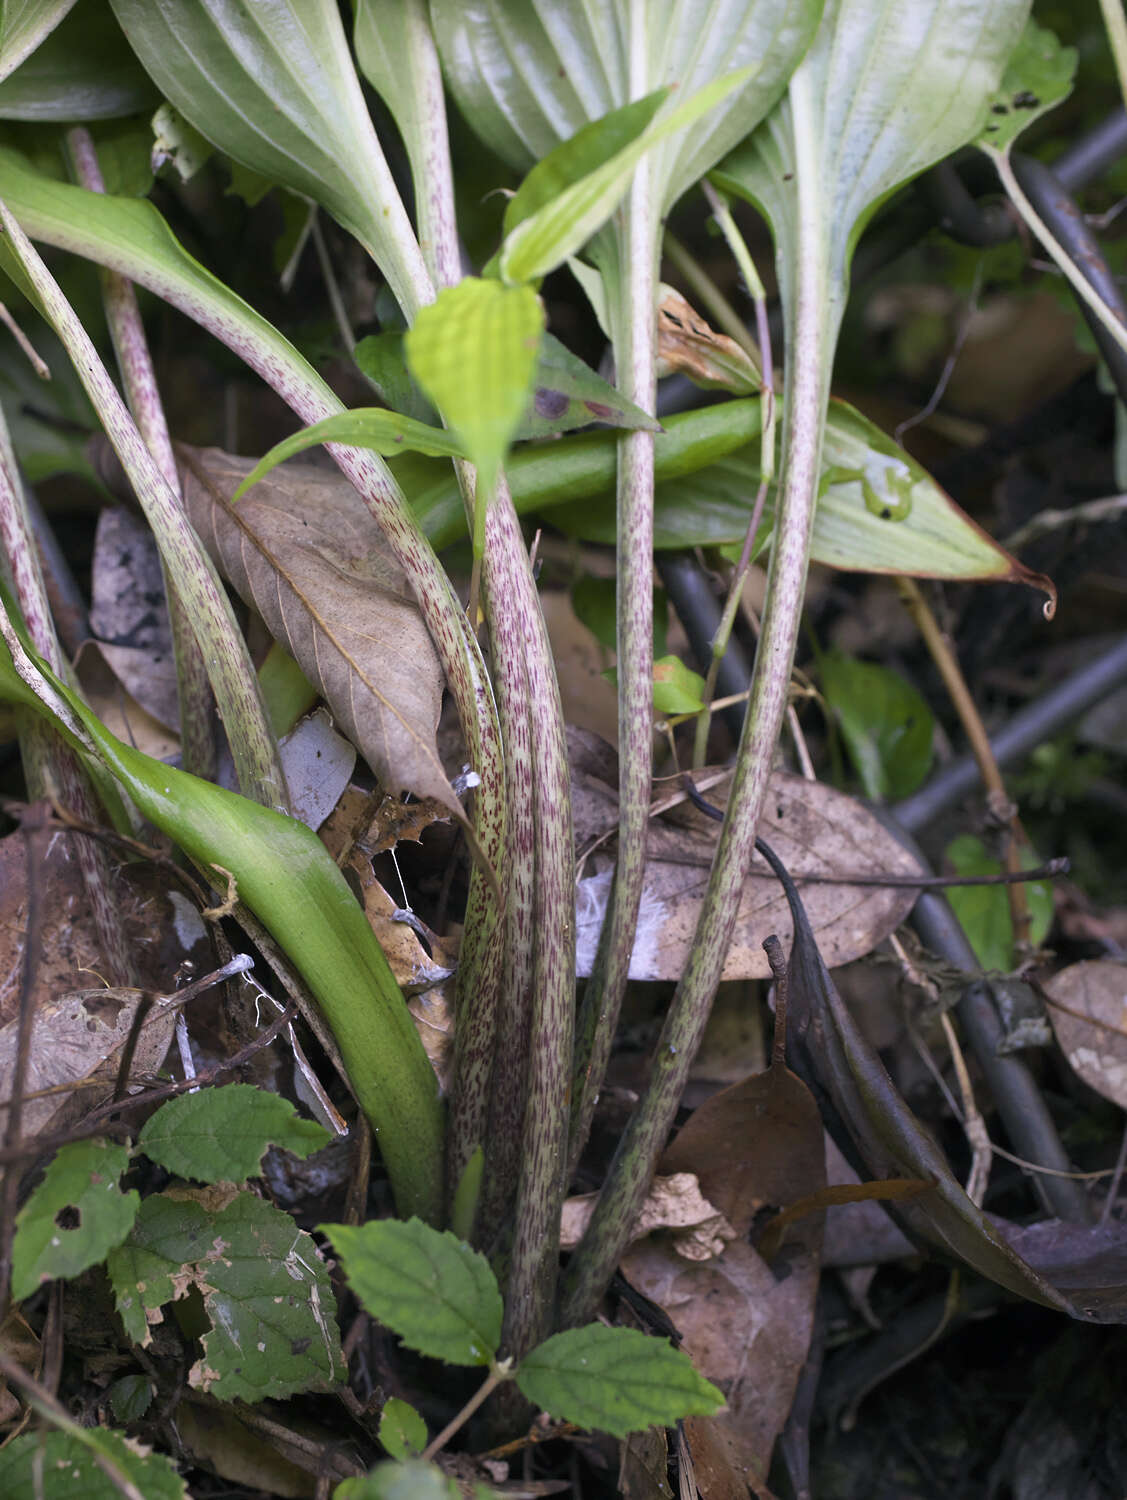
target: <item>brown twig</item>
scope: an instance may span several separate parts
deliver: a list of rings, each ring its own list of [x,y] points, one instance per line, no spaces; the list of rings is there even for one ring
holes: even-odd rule
[[[1021,849],[1028,844],[1017,810],[1010,800],[985,727],[961,670],[951,642],[943,631],[918,585],[911,578],[899,577],[896,584],[902,601],[917,627],[940,674],[965,732],[987,794],[987,802],[993,816],[1009,828],[1003,852],[1003,862],[1010,875],[1017,876],[1021,873]],[[1019,878],[1008,887],[1015,947],[1028,946],[1031,919],[1027,894]]]

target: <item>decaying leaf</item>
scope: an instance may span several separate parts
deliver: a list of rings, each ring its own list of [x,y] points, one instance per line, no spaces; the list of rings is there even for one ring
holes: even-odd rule
[[[721,388],[741,394],[755,393],[760,388],[761,374],[745,350],[730,337],[716,333],[676,289],[662,284],[658,312],[658,349],[659,375],[683,373],[696,384],[709,388]]]
[[[900,879],[918,871],[914,861],[859,802],[829,787],[780,772],[773,774],[760,830],[797,876],[860,873],[870,877],[884,871]],[[651,823],[645,881],[630,974],[633,979],[677,980],[687,962],[714,852],[718,826],[690,805],[681,805]],[[808,885],[803,895],[827,963],[835,967],[867,954],[906,918],[916,895],[910,888],[850,885],[842,883]],[[723,976],[724,980],[766,977],[770,972],[761,944],[766,935],[776,932],[785,945],[793,926],[779,883],[757,856],[746,884]],[[586,862],[577,885],[577,962],[580,975],[589,975],[613,874],[613,864],[603,845]],[[617,795],[609,785],[583,772],[573,789],[578,854],[618,826]],[[727,783],[710,785],[709,799],[723,805]]]
[[[370,858],[357,847],[348,864],[358,877],[363,891],[365,913],[398,984],[408,998],[408,1008],[443,1091],[448,1087],[453,1059],[454,981],[459,938],[439,938],[412,914],[402,914],[396,903],[373,875]]]
[[[677,1265],[665,1245],[653,1239],[632,1248],[622,1263],[627,1279],[666,1310],[700,1371],[724,1390],[728,1408],[717,1417],[696,1419],[685,1429],[694,1460],[721,1473],[736,1472],[747,1481],[765,1479],[774,1443],[785,1422],[810,1342],[819,1276],[823,1214],[815,1213],[790,1225],[770,1266],[747,1240],[762,1211],[781,1208],[825,1186],[825,1160],[822,1122],[806,1086],[778,1061],[767,1070],[718,1093],[696,1110],[663,1156],[659,1170],[696,1173],[706,1196],[724,1213],[737,1235],[717,1259],[692,1268]]]
[[[641,1239],[657,1229],[671,1230],[670,1244],[676,1254],[689,1261],[707,1260],[721,1253],[725,1245],[736,1237],[736,1232],[721,1213],[702,1195],[696,1174],[685,1171],[655,1178],[634,1226],[633,1239]],[[574,1249],[585,1232],[599,1195],[591,1193],[571,1197],[565,1201],[561,1217],[561,1249]]]
[[[938,1145],[919,1123],[897,1090],[880,1059],[856,1025],[836,989],[820,952],[801,900],[783,865],[775,862],[792,910],[795,936],[790,959],[790,1021],[788,1029],[788,1058],[817,1095],[821,1113],[848,1159],[864,1166],[864,1175],[872,1179],[915,1178],[932,1184],[934,1191],[887,1205],[890,1212],[912,1237],[964,1262],[1019,1296],[1072,1313],[1069,1301],[1019,1257],[958,1183]]]
[[[436,798],[461,818],[462,810],[442,768],[435,741],[443,679],[438,659],[403,574],[391,558],[363,501],[342,477],[309,464],[291,463],[270,475],[233,508],[229,499],[254,463],[214,450],[182,450],[184,495],[191,520],[220,571],[259,613],[325,698],[339,727],[352,739],[386,787]]]
[[[1048,1011],[1058,1043],[1074,1070],[1090,1087],[1123,1108],[1127,1108],[1127,966],[1107,959],[1075,963],[1054,976],[1043,986],[1052,1003]]]
[[[24,1094],[49,1094],[24,1102],[22,1133],[31,1135],[64,1123],[109,1095],[143,990],[111,989],[97,983],[101,951],[70,836],[57,834],[51,839],[40,872],[45,919],[40,950],[36,955],[32,995],[36,1019]],[[16,1048],[19,991],[26,922],[26,873],[24,839],[17,833],[0,840],[0,1101],[7,1100]],[[127,912],[139,959],[148,971],[160,968],[155,934],[140,924],[161,924],[160,937],[176,955],[172,967],[186,954],[162,903],[148,912],[138,903],[138,910]],[[175,1018],[157,1001],[142,1028],[131,1071],[137,1074],[156,1073],[168,1049]],[[88,1078],[93,1086],[76,1092],[71,1086]]]

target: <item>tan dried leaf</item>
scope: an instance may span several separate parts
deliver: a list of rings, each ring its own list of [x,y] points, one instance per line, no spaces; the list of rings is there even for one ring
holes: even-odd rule
[[[824,959],[831,968],[866,955],[907,917],[916,896],[911,888],[802,883],[802,876],[858,873],[871,876],[884,872],[900,878],[918,872],[914,860],[858,801],[832,788],[778,771],[772,777],[759,830],[797,880]],[[719,825],[690,805],[681,804],[651,823],[647,864],[630,977],[641,980],[678,980],[688,959],[709,874]],[[779,884],[756,855],[742,897],[723,975],[724,980],[768,977],[770,970],[761,945],[765,936],[776,933],[786,951],[793,935],[790,912]],[[580,975],[589,975],[613,875],[613,862],[605,844],[587,859],[577,886],[577,962]],[[618,827],[618,801],[616,791],[585,772],[575,794],[578,852]],[[707,798],[722,807],[727,791],[727,780],[709,786]]]
[[[218,451],[181,448],[184,495],[191,520],[220,571],[259,613],[327,701],[338,725],[354,742],[387,788],[433,797],[461,818],[463,812],[442,768],[435,741],[443,682],[439,662],[412,593],[361,498],[341,476],[308,464],[290,463],[271,473],[233,508],[229,498],[255,462]]]
[[[1048,1009],[1058,1043],[1077,1075],[1098,1093],[1127,1109],[1127,965],[1106,959],[1080,962],[1063,969],[1043,986],[1052,1003]]]
[[[720,388],[743,394],[757,392],[761,385],[761,372],[746,351],[730,337],[716,332],[676,289],[664,284],[660,288],[658,315],[658,358],[660,375],[683,373],[696,384],[709,388]]]
[[[413,924],[395,916],[399,908],[373,874],[370,860],[357,848],[348,863],[358,876],[363,890],[365,913],[400,987],[408,998],[408,1008],[443,1091],[449,1086],[453,1057],[454,1001],[454,979],[459,938],[440,938],[415,918]],[[430,954],[417,934],[424,933]]]
[[[702,1195],[697,1177],[688,1171],[656,1177],[636,1220],[632,1238],[638,1240],[658,1229],[673,1230],[671,1245],[676,1254],[687,1260],[700,1261],[720,1254],[737,1233],[719,1211]],[[570,1197],[565,1201],[561,1216],[561,1247],[567,1251],[576,1247],[585,1232],[599,1195],[592,1193]]]

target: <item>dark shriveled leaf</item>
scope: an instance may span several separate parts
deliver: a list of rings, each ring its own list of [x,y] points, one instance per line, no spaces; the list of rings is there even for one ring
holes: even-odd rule
[[[941,1151],[904,1102],[875,1051],[853,1021],[826,968],[799,895],[783,864],[760,843],[783,885],[793,917],[795,936],[790,958],[790,1021],[788,1029],[788,1061],[813,1089],[827,1124],[849,1159],[863,1164],[865,1174],[873,1179],[915,1178],[932,1184],[934,1191],[887,1205],[890,1211],[912,1237],[972,1266],[979,1273],[1024,1298],[1074,1314],[1070,1301],[1021,1259],[959,1185]]]

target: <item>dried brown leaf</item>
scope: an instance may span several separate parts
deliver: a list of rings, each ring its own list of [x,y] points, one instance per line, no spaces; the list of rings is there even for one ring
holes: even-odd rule
[[[233,508],[229,498],[254,464],[213,449],[182,449],[184,497],[192,522],[220,571],[259,613],[327,701],[339,726],[353,740],[387,789],[434,797],[460,818],[464,815],[442,767],[435,740],[443,681],[438,659],[404,575],[391,558],[375,523],[360,497],[342,477],[309,464],[290,463],[273,472]]]
[[[708,1259],[721,1253],[725,1244],[736,1237],[736,1232],[719,1211],[702,1195],[696,1176],[688,1171],[655,1178],[634,1226],[633,1239],[640,1239],[657,1229],[673,1230],[671,1241],[674,1251],[684,1259],[695,1261]],[[561,1249],[572,1250],[583,1237],[599,1197],[597,1192],[567,1198],[561,1216]]]
[[[797,876],[858,873],[870,876],[884,872],[900,878],[918,872],[914,861],[868,811],[854,799],[831,788],[783,773],[773,774],[760,832]],[[691,806],[680,805],[651,824],[646,874],[630,976],[636,979],[677,980],[687,963],[713,856],[718,825]],[[806,885],[803,897],[827,963],[835,967],[867,954],[908,916],[916,893],[903,887],[858,886],[844,883]],[[778,881],[757,856],[745,885],[723,979],[764,978],[771,972],[760,944],[773,931],[786,945],[793,930],[789,909]],[[612,858],[601,850],[588,860],[577,886],[577,949],[580,975],[589,975],[613,874]],[[588,773],[582,773],[574,790],[578,850],[618,827],[617,793]],[[725,781],[709,787],[709,799],[722,805],[727,790]]]
[[[1043,986],[1052,1003],[1048,1008],[1056,1039],[1073,1069],[1086,1084],[1118,1105],[1127,1109],[1127,965],[1104,959],[1075,963],[1058,973]]]

